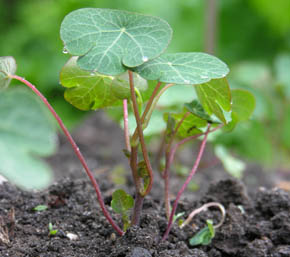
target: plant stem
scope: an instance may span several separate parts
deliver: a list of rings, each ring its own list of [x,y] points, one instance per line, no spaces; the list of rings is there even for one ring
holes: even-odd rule
[[[142,126],[143,126],[145,119],[150,109],[155,97],[157,94],[160,87],[162,83],[160,82],[158,82],[148,101],[147,103],[144,111],[141,118],[141,122]],[[133,134],[132,140],[134,143],[137,139],[138,135],[138,129],[136,128]]]
[[[139,225],[140,221],[140,218],[143,206],[144,196],[142,195],[138,192],[136,192],[136,195],[134,204],[134,208],[132,217],[131,221],[131,225]]]
[[[147,150],[144,138],[142,125],[138,109],[134,87],[133,75],[132,71],[128,70],[129,75],[130,89],[131,93],[131,97],[133,105],[134,115],[136,120],[138,135],[140,141],[143,157],[146,164],[147,171],[150,179],[149,184],[144,193],[142,192],[138,192],[145,196],[149,193],[152,187],[153,181],[153,173],[152,169]]]
[[[208,134],[210,131],[210,126],[212,125],[208,125],[208,126],[201,144],[200,149],[195,162],[191,171],[185,182],[179,191],[176,198],[172,208],[168,224],[165,234],[163,236],[162,240],[166,240],[173,224],[173,221],[174,215],[176,211],[179,200],[181,196],[190,182],[197,169],[204,151]]]
[[[124,99],[123,102],[123,109],[124,125],[124,131],[125,143],[127,151],[131,152],[130,145],[130,138],[129,134],[128,119],[128,110],[127,99]]]
[[[220,209],[222,216],[222,217],[219,223],[213,226],[216,229],[221,226],[224,222],[226,214],[226,211],[223,205],[217,202],[210,202],[205,204],[199,208],[192,211],[186,220],[184,221],[180,227],[180,228],[184,228],[187,224],[189,224],[193,217],[199,213],[203,211],[208,209],[210,207],[216,207]]]
[[[15,75],[10,75],[9,77],[13,79],[15,79],[23,83],[31,89],[38,96],[39,96],[43,103],[45,104],[56,120],[67,138],[71,145],[75,153],[80,161],[88,176],[96,192],[98,201],[104,215],[112,226],[121,237],[124,233],[117,224],[116,224],[107,210],[98,184],[87,164],[79,148],[72,137],[68,130],[64,124],[61,119],[47,100],[37,88],[32,84],[23,78],[19,76]]]

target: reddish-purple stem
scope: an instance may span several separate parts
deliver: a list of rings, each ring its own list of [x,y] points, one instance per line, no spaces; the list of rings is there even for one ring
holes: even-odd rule
[[[163,236],[162,240],[166,240],[171,229],[173,222],[174,215],[176,211],[179,200],[181,196],[190,182],[197,169],[204,151],[208,134],[210,130],[210,125],[208,125],[208,127],[206,131],[200,147],[200,149],[195,162],[191,171],[185,182],[179,191],[175,200],[170,216],[167,227],[166,231]]]
[[[123,107],[124,129],[124,133],[126,149],[130,152],[131,149],[130,144],[129,128],[128,125],[128,112],[127,99],[124,99],[123,102]]]
[[[151,190],[153,183],[153,173],[152,169],[147,150],[144,138],[142,125],[137,103],[134,87],[134,84],[133,75],[132,71],[128,70],[130,86],[131,97],[132,101],[134,114],[136,121],[137,128],[138,134],[139,139],[143,156],[146,166],[149,177],[149,184],[146,189],[143,195],[146,196]]]
[[[35,86],[23,78],[19,76],[15,75],[11,75],[10,78],[15,79],[23,83],[27,86],[34,91],[34,93],[40,97],[40,98],[50,111],[56,120],[66,136],[72,147],[75,153],[80,161],[86,172],[96,192],[98,201],[105,217],[106,217],[108,221],[116,231],[121,237],[124,233],[114,221],[111,216],[107,210],[105,206],[99,186],[85,160],[77,145],[67,129],[61,119],[47,100]]]

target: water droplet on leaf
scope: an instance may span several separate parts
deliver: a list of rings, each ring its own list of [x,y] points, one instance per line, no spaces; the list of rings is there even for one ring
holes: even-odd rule
[[[199,76],[203,79],[208,79],[208,76],[202,75]]]
[[[143,56],[142,59],[145,63],[146,62],[148,61],[148,57],[147,56]]]
[[[68,50],[64,47],[63,49],[63,53],[66,54],[68,54]]]
[[[184,83],[189,84],[191,82],[188,80],[184,80]]]

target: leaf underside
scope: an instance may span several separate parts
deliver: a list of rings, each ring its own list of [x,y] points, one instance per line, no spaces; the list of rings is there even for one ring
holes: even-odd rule
[[[83,69],[97,72],[108,75],[117,75],[126,71],[128,67],[135,67],[140,65],[147,61],[157,57],[167,48],[172,36],[172,30],[167,22],[157,17],[150,16],[118,10],[91,8],[84,8],[72,12],[65,17],[61,25],[60,35],[65,47],[65,50],[72,55],[79,56],[78,65]]]
[[[224,77],[228,74],[229,70],[226,64],[217,58],[208,54],[204,53],[172,53],[168,54],[164,54],[159,57],[155,59],[145,63],[139,67],[134,70],[146,79],[151,80],[158,80],[165,83],[183,84],[187,85],[196,84],[201,84],[210,81],[211,79],[215,79]]]
[[[16,62],[14,58],[10,56],[3,56],[5,57],[0,57],[0,90],[8,87],[11,80],[8,76],[10,75],[14,75],[17,67]]]
[[[196,92],[201,104],[207,113],[210,115],[214,114],[219,120],[225,124],[229,122],[230,113],[231,109],[231,93],[229,85],[226,78],[222,78],[220,79],[214,79],[206,83],[195,86]]]
[[[62,69],[60,75],[60,81],[63,86],[67,88],[64,95],[67,101],[76,107],[82,110],[95,110],[100,108],[118,106],[122,105],[122,99],[130,98],[130,91],[128,73],[125,73],[115,77],[103,75],[95,72],[89,72],[78,67],[77,63],[77,57],[72,57],[65,65]],[[147,90],[147,82],[137,74],[134,74],[135,87],[141,91]]]

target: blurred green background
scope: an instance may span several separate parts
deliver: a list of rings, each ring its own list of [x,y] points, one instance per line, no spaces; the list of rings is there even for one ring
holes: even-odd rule
[[[217,142],[227,146],[235,152],[247,159],[262,163],[266,166],[286,170],[289,164],[290,156],[290,29],[290,0],[218,0],[216,8],[216,38],[214,44],[214,54],[228,64],[231,70],[229,80],[232,88],[246,88],[255,94],[257,102],[257,108],[251,121],[245,123],[233,132],[217,138]],[[96,7],[122,9],[158,16],[168,21],[174,31],[174,35],[168,51],[172,52],[205,51],[208,29],[206,16],[209,0],[109,0],[0,0],[0,29],[1,33],[0,48],[0,56],[14,56],[18,64],[18,74],[36,84],[64,119],[66,124],[71,127],[75,125],[85,113],[77,110],[63,100],[63,89],[59,84],[59,71],[69,57],[62,53],[63,46],[59,36],[59,30],[62,19],[71,11],[83,7]]]

